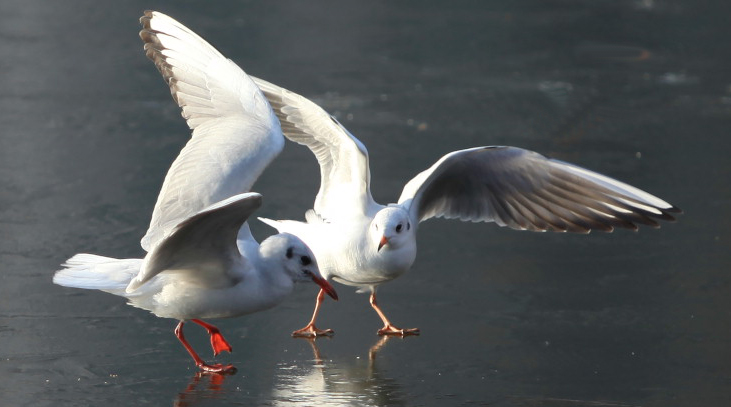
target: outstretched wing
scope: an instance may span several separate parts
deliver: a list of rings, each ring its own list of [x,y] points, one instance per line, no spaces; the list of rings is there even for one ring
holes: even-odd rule
[[[236,242],[238,231],[252,213],[261,206],[262,198],[259,193],[244,193],[232,197],[208,207],[180,223],[173,231],[148,253],[140,272],[130,283],[126,289],[128,293],[133,291],[160,273],[166,271],[179,273],[186,280],[198,282],[208,287],[226,287],[235,284],[240,277],[232,273],[232,266],[241,259]]]
[[[249,190],[266,167],[281,151],[284,141],[278,121],[262,93],[245,72],[196,34],[175,20],[159,12],[147,11],[140,20],[143,27],[140,33],[147,57],[153,61],[170,88],[173,98],[182,109],[182,114],[193,131],[192,137],[169,169],[156,203],[149,228],[141,243],[143,248],[149,251],[167,235],[178,223],[213,203]]]
[[[479,147],[448,153],[428,169],[414,177],[404,188],[398,203],[405,206],[415,221],[422,221],[433,217],[456,218],[466,221],[485,221],[519,230],[572,232],[587,233],[593,229],[612,231],[616,226],[636,230],[639,223],[659,228],[658,220],[675,220],[671,214],[681,212],[678,208],[650,194],[622,182],[568,163],[548,158],[534,152],[514,147]]]
[[[321,176],[321,184],[313,208],[317,214],[326,220],[349,216],[354,213],[367,214],[375,205],[370,190],[370,178],[368,154],[366,147],[335,119],[316,104],[302,96],[258,78],[251,77],[264,93],[280,121],[283,133],[288,139],[306,146],[313,152],[320,166]]]

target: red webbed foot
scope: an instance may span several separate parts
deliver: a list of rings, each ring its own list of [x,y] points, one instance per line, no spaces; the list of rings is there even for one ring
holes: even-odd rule
[[[210,336],[210,340],[213,351],[215,356],[223,351],[232,352],[232,348],[220,332],[218,328],[215,326],[198,319],[192,319],[191,321],[205,328]]]
[[[214,356],[217,355],[223,351],[232,352],[232,348],[229,343],[228,343],[220,332],[215,332],[210,334],[210,340],[212,348],[213,348]]]

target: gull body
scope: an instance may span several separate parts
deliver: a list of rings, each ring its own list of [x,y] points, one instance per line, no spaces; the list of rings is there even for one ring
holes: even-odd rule
[[[143,259],[118,259],[88,254],[78,254],[67,260],[53,278],[54,283],[69,287],[101,290],[127,298],[130,305],[147,310],[160,317],[179,319],[175,334],[202,370],[217,372],[233,372],[233,365],[206,364],[185,340],[183,333],[184,321],[190,320],[204,327],[209,333],[214,354],[232,349],[216,327],[201,319],[235,317],[271,308],[281,302],[299,281],[313,281],[337,300],[335,289],[321,276],[313,252],[296,236],[284,233],[271,236],[260,244],[252,237],[246,220],[262,204],[261,195],[248,191],[257,177],[282,148],[283,139],[277,120],[263,95],[246,74],[196,35],[166,16],[147,11],[141,20],[144,28],[141,33],[147,54],[162,73],[193,132],[193,136],[173,163],[166,176],[152,216],[151,224],[140,245],[148,252]],[[176,43],[189,51],[173,55],[164,53],[166,43]],[[239,176],[227,178],[233,172]],[[210,183],[211,178],[221,182]]]
[[[672,221],[679,209],[666,201],[625,183],[566,162],[548,158],[536,152],[509,146],[483,146],[450,152],[406,183],[398,200],[390,205],[379,205],[371,197],[369,159],[366,147],[334,118],[308,99],[261,79],[253,78],[268,99],[280,121],[285,137],[310,149],[320,164],[321,183],[313,208],[306,213],[306,222],[260,219],[278,230],[299,236],[311,247],[318,258],[325,278],[370,291],[370,303],[384,323],[378,334],[419,334],[418,328],[402,329],[391,323],[376,303],[376,287],[399,276],[411,268],[416,256],[416,233],[420,222],[436,217],[476,222],[490,222],[517,230],[588,233],[592,230],[611,232],[617,227],[637,230],[640,224],[659,227],[658,220]],[[299,336],[331,335],[332,329],[320,330],[314,325],[325,293],[319,292],[311,322],[293,334]]]
[[[296,282],[313,280],[336,298],[334,290],[321,276],[311,250],[297,237],[287,234],[278,234],[265,239],[260,246],[250,235],[248,239],[242,237],[248,229],[244,224],[249,216],[261,205],[261,194],[244,192],[211,206],[181,222],[142,259],[118,259],[88,254],[77,254],[63,264],[64,269],[57,271],[53,279],[54,283],[69,287],[100,290],[127,298],[130,305],[147,310],[160,317],[177,319],[176,335],[201,369],[216,372],[231,372],[235,370],[232,365],[206,364],[186,341],[182,330],[184,321],[190,320],[204,327],[211,336],[211,344],[215,354],[232,349],[215,326],[205,323],[200,319],[237,317],[273,307],[291,293]]]

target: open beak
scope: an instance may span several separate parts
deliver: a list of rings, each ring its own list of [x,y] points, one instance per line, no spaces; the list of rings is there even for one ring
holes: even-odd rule
[[[317,276],[313,274],[312,276],[312,280],[318,285],[331,297],[335,300],[338,300],[338,296],[335,290],[331,284],[328,281],[321,277]]]
[[[382,247],[388,243],[388,240],[385,235],[381,238],[381,239],[378,246],[378,251],[380,251]]]

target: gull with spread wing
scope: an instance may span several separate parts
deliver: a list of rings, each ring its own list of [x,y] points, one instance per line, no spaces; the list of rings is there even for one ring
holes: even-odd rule
[[[412,265],[417,254],[416,233],[420,222],[436,217],[476,222],[491,222],[519,230],[587,233],[594,229],[609,232],[618,227],[637,230],[639,224],[659,227],[657,220],[674,220],[672,213],[681,212],[678,208],[642,190],[595,172],[516,147],[502,146],[477,147],[448,153],[429,168],[417,175],[406,184],[396,204],[380,205],[371,196],[368,152],[363,144],[349,132],[334,118],[308,99],[261,79],[253,78],[268,99],[280,121],[283,132],[288,139],[308,147],[316,157],[321,170],[321,184],[312,210],[306,212],[306,222],[260,219],[278,230],[299,236],[310,246],[317,257],[324,276],[337,282],[370,290],[370,303],[384,323],[378,334],[408,335],[420,333],[417,328],[401,329],[390,322],[376,302],[376,287],[405,273]],[[294,332],[296,336],[331,335],[332,329],[320,330],[314,325],[325,293],[319,292],[311,321],[303,328]]]
[[[246,220],[261,204],[261,195],[248,191],[257,177],[282,148],[283,138],[277,120],[263,95],[246,74],[189,30],[162,14],[147,12],[141,19],[144,28],[141,33],[148,56],[162,73],[194,134],[169,169],[155,207],[150,227],[141,244],[148,253],[144,259],[117,259],[88,254],[78,254],[67,260],[53,278],[54,283],[69,287],[101,290],[127,298],[130,305],[147,310],[160,317],[180,320],[174,332],[201,370],[216,372],[233,372],[233,365],[208,364],[201,359],[185,339],[183,332],[184,321],[189,320],[204,327],[208,331],[214,355],[232,348],[216,328],[201,319],[234,317],[272,308],[292,292],[295,281],[314,281],[333,298],[338,299],[334,289],[321,275],[313,252],[298,238],[285,232],[265,239],[260,246],[250,233]],[[166,53],[166,43],[179,46],[180,53]]]

